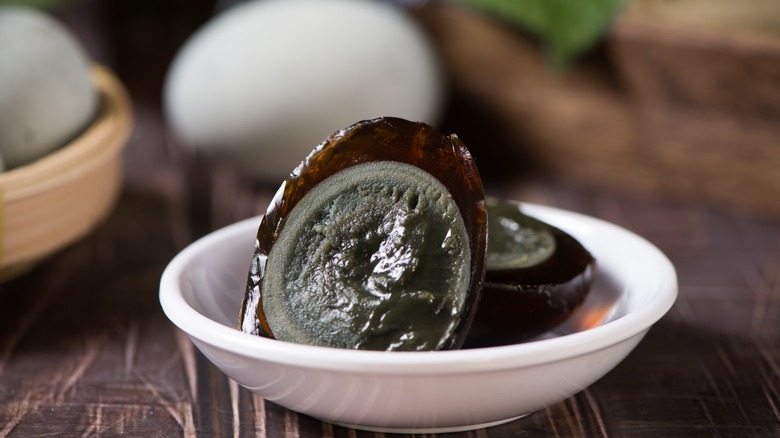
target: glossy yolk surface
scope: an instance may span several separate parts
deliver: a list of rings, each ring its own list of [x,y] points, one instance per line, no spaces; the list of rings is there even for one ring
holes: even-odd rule
[[[380,161],[354,166],[335,174],[312,189],[292,210],[269,254],[266,275],[263,281],[263,310],[276,339],[332,347],[383,350],[428,350],[440,348],[458,324],[468,289],[470,258],[466,230],[457,206],[449,192],[436,178],[416,167],[396,162]]]
[[[488,241],[487,264],[489,270],[513,269],[524,268],[536,265],[550,258],[554,253],[556,246],[554,237],[545,224],[520,212],[516,206],[500,202],[491,198],[487,203],[488,211]]]

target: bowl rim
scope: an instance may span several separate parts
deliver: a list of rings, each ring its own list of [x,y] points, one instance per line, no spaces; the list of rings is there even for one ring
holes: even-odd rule
[[[373,374],[380,373],[396,375],[410,374],[472,373],[538,365],[570,358],[602,350],[645,332],[672,307],[678,292],[676,272],[671,262],[661,251],[645,239],[630,231],[600,219],[561,209],[528,203],[517,203],[531,214],[555,215],[569,221],[584,221],[604,230],[620,235],[621,239],[631,240],[655,260],[657,287],[641,308],[594,328],[558,337],[520,344],[472,349],[428,352],[392,352],[340,349],[296,344],[263,338],[245,333],[217,322],[196,311],[183,298],[179,283],[189,263],[197,256],[222,240],[246,233],[248,227],[259,224],[259,217],[246,219],[215,231],[193,242],[173,258],[162,274],[160,284],[159,299],[164,312],[170,320],[193,340],[203,342],[238,355],[285,365],[324,370]],[[565,230],[565,226],[554,224]]]

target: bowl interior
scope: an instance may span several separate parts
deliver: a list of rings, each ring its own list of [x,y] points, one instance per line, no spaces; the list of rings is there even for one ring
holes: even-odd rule
[[[182,295],[185,301],[194,311],[219,324],[233,329],[237,327],[238,314],[245,289],[246,279],[253,248],[254,231],[259,223],[259,218],[252,218],[237,224],[225,240],[214,243],[208,251],[197,252],[191,261],[191,266],[198,267],[188,271],[183,280]],[[616,276],[613,269],[600,269],[594,280],[593,289],[581,307],[562,324],[533,340],[549,339],[579,332],[599,326],[624,316],[642,305],[651,297],[644,294],[630,293],[631,286],[621,276]],[[600,259],[599,267],[605,263]]]

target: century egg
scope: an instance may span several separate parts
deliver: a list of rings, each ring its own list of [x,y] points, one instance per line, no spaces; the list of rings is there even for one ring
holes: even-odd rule
[[[314,149],[283,183],[260,222],[238,326],[244,332],[285,341],[329,347],[376,350],[434,350],[460,348],[475,314],[485,271],[487,217],[483,189],[477,168],[466,146],[454,135],[445,135],[423,123],[388,117],[359,122],[335,133]]]
[[[518,204],[489,197],[486,202],[488,214],[488,241],[487,270],[479,309],[464,346],[470,348],[512,344],[528,340],[553,328],[569,317],[583,302],[590,290],[596,261],[593,256],[574,237],[558,228],[523,213]]]

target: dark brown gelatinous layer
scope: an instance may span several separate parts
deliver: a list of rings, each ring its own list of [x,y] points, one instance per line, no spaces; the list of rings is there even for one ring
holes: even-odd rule
[[[359,122],[333,134],[313,150],[281,185],[259,225],[255,251],[248,276],[246,292],[239,317],[239,327],[242,331],[274,339],[273,331],[263,313],[262,296],[262,282],[268,255],[284,225],[286,217],[311,189],[334,174],[353,166],[376,161],[394,161],[415,166],[434,176],[449,190],[457,205],[466,228],[471,259],[468,297],[458,326],[443,348],[452,349],[461,347],[473,319],[481,292],[485,271],[487,217],[482,183],[475,164],[465,145],[454,135],[444,135],[426,124],[387,117]]]
[[[474,348],[516,344],[530,339],[550,330],[565,320],[582,304],[591,288],[596,262],[592,255],[572,236],[555,227],[547,225],[555,240],[556,248],[551,257],[536,265],[524,268],[501,270],[487,270],[480,306],[469,334],[463,348]]]

